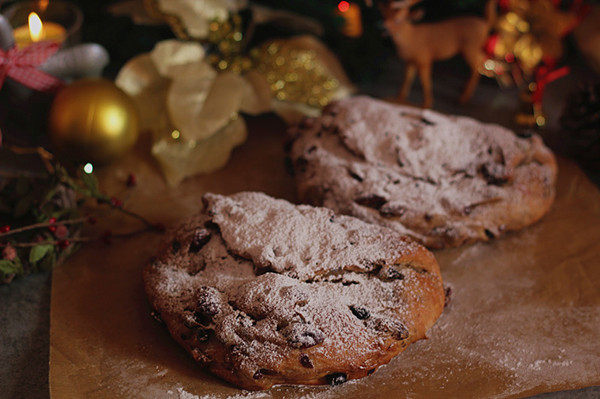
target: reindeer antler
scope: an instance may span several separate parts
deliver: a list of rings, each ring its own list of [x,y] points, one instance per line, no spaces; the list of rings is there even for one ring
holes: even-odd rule
[[[407,9],[422,1],[423,0],[394,0],[390,1],[388,0],[386,1],[378,1],[377,3],[379,8],[384,15],[396,10]]]
[[[390,2],[390,4],[392,9],[409,8],[422,1],[423,0],[398,0]]]

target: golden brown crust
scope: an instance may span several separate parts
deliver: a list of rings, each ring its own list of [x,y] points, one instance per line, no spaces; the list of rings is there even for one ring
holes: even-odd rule
[[[202,214],[170,234],[158,256],[144,271],[145,286],[151,306],[158,312],[172,335],[196,360],[227,381],[246,389],[266,389],[275,384],[329,384],[366,376],[398,354],[411,343],[423,338],[443,310],[444,294],[438,266],[433,255],[424,248],[388,229],[367,224],[348,217],[336,217],[328,210],[294,205],[256,193],[242,193],[232,197],[208,196],[207,206]],[[289,252],[280,252],[265,273],[263,253],[270,243],[289,243]],[[294,266],[294,256],[307,244],[318,248],[316,262]],[[230,228],[239,235],[250,234],[238,242],[230,236]],[[353,245],[342,249],[339,244],[346,241],[348,231]],[[261,226],[269,232],[263,236],[253,234]],[[238,217],[247,219],[247,228],[240,226]],[[301,233],[304,227],[310,228],[313,237]],[[331,243],[336,247],[330,254],[324,254]],[[291,230],[300,234],[288,242]],[[279,258],[288,268],[279,270]]]

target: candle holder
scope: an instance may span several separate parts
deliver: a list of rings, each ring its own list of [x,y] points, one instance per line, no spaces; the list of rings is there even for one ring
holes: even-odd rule
[[[54,79],[62,80],[66,83],[79,78],[99,76],[109,61],[108,52],[102,46],[93,43],[81,44],[61,49],[53,54],[42,54],[49,48],[43,43],[36,43],[36,47],[18,48],[12,26],[5,16],[0,14],[0,63],[0,126],[3,138],[9,138],[9,141],[23,145],[43,145],[48,112],[56,88]],[[69,44],[73,43],[81,24],[75,21],[75,25],[69,26]],[[56,50],[56,45],[50,44],[50,48]],[[13,62],[15,58],[24,62]],[[24,54],[28,56],[23,59],[19,58]],[[33,56],[26,53],[33,50]]]
[[[2,12],[14,29],[24,26],[28,26],[28,18],[30,13],[35,12],[40,18],[43,23],[53,23],[62,26],[65,30],[64,40],[61,46],[66,47],[73,46],[81,41],[81,28],[83,21],[83,13],[77,5],[69,2],[58,0],[42,1],[21,1],[7,6]]]

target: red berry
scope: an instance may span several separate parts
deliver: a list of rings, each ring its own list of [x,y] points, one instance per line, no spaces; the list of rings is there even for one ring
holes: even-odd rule
[[[68,228],[64,225],[61,224],[61,225],[56,226],[54,233],[55,237],[59,239],[63,239],[67,237],[69,233]]]
[[[15,259],[17,256],[17,252],[15,248],[10,245],[8,245],[3,249],[2,253],[3,259],[11,261]]]
[[[48,227],[48,230],[53,233],[55,232],[57,227],[53,225],[56,223],[57,219],[55,217],[51,217],[48,221],[49,225],[50,224],[52,225]]]
[[[132,173],[131,172],[128,176],[126,183],[127,187],[133,187],[137,185],[137,180],[136,176]]]
[[[62,240],[58,242],[59,249],[60,248],[64,250],[65,249],[71,244],[69,240]]]
[[[97,218],[93,216],[88,217],[88,220],[87,220],[89,224],[93,225],[97,223]]]
[[[115,197],[112,197],[110,200],[110,204],[115,207],[120,208],[124,205],[123,204],[121,200]]]
[[[5,225],[0,227],[0,233],[6,233],[10,231],[11,229],[10,225]]]
[[[113,231],[107,230],[103,233],[102,237],[102,241],[107,245],[109,245],[111,244],[112,232]]]

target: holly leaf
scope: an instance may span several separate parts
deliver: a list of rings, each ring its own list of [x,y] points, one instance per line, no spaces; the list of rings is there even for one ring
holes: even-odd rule
[[[4,260],[0,260],[0,272],[1,272],[8,275],[9,274],[13,274],[18,272],[19,270],[19,265],[14,262],[9,260],[3,259]]]
[[[47,271],[52,269],[56,263],[57,262],[57,258],[56,254],[53,250],[49,255],[46,256],[41,260],[37,266],[38,266],[39,270]]]
[[[32,248],[29,255],[29,261],[32,265],[36,263],[46,256],[46,254],[52,251],[53,249],[53,245],[47,244],[40,244],[42,245],[37,245],[33,247]]]
[[[3,279],[11,275],[19,275],[23,274],[23,268],[20,259],[17,257],[11,261],[6,259],[0,260],[0,275]]]

